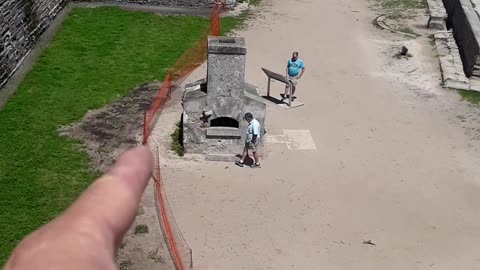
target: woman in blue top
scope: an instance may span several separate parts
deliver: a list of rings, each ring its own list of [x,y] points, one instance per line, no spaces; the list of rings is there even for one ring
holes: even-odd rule
[[[297,98],[294,96],[296,90],[297,82],[303,75],[305,70],[305,66],[302,60],[298,58],[298,52],[294,51],[292,55],[292,58],[288,60],[288,62],[286,70],[287,78],[290,82],[290,84],[287,84],[285,89],[285,93],[283,94],[282,99],[283,100],[288,97],[290,85],[292,86],[292,99],[293,99]]]

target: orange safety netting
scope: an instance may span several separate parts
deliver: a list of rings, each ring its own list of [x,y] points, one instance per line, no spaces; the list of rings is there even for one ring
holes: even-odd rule
[[[221,14],[224,9],[224,5],[222,1],[219,5],[215,5],[212,9],[211,18],[211,23],[209,31],[202,38],[202,39],[189,49],[182,54],[182,55],[172,67],[165,78],[154,101],[151,105],[149,110],[144,114],[143,140],[143,144],[146,144],[151,132],[158,114],[165,103],[167,101],[171,98],[171,92],[174,85],[178,86],[183,79],[192,72],[205,61],[207,54],[207,35],[218,36],[221,34]]]
[[[157,210],[157,214],[160,226],[173,264],[177,270],[191,269],[193,265],[192,251],[185,240],[176,222],[166,195],[162,177],[160,171],[159,148],[154,139],[149,139],[149,143],[155,158],[155,163],[153,175],[154,181],[154,191],[155,203]]]
[[[154,139],[149,139],[158,116],[164,105],[171,97],[171,93],[175,86],[178,86],[182,80],[205,61],[207,54],[207,35],[218,36],[221,34],[221,14],[224,9],[224,1],[221,1],[212,8],[211,19],[211,25],[209,31],[202,37],[201,41],[193,46],[182,55],[169,71],[149,109],[144,115],[143,138],[143,144],[151,147],[154,153],[155,159],[155,168],[153,173],[155,192],[155,198],[159,221],[170,256],[174,265],[177,270],[191,269],[193,267],[192,252],[176,223],[166,195],[164,186],[160,171],[159,149]]]

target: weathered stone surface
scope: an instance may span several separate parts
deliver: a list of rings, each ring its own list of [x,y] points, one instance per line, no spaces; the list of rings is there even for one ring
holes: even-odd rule
[[[441,30],[447,29],[446,28],[447,13],[443,3],[442,0],[427,0],[428,5],[430,13],[429,21],[426,27]]]
[[[207,129],[206,136],[208,138],[227,138],[238,139],[242,137],[240,129],[236,128],[228,127],[211,127]]]
[[[210,36],[212,37],[208,37],[208,54],[217,54],[228,55],[232,54],[245,55],[247,51],[245,42],[244,38],[238,37],[216,37]]]
[[[45,30],[69,0],[3,0],[0,6],[0,88],[5,83],[11,75],[18,67]]]
[[[245,83],[245,51],[245,43],[243,38],[230,38],[227,43],[221,43],[228,38],[220,37],[209,37],[208,43],[207,76],[208,80],[207,87],[207,101],[208,109],[213,111],[212,118],[221,117],[228,117],[236,119],[241,119],[244,112],[243,106]],[[232,52],[236,52],[234,55]]]
[[[467,90],[471,90],[471,84],[469,79],[465,75],[463,71],[463,67],[462,63],[456,42],[451,31],[442,31],[440,32],[436,32],[434,36],[442,74],[442,78],[443,86],[449,88]]]
[[[479,61],[477,60],[480,55],[480,20],[472,2],[472,0],[443,0],[446,9],[448,14],[447,25],[453,28],[455,40],[456,40],[463,63],[464,71],[468,78],[473,75],[480,76],[480,72],[476,72],[480,69]],[[478,0],[474,0],[477,4],[476,8],[478,9]]]
[[[230,39],[225,43],[210,37],[207,61],[207,79],[195,82],[186,86],[182,101],[183,107],[183,141],[186,152],[207,154],[207,158],[226,155],[227,156],[241,152],[243,148],[248,124],[243,118],[245,112],[251,112],[263,127],[265,122],[266,104],[255,87],[245,82],[245,43],[243,38]]]

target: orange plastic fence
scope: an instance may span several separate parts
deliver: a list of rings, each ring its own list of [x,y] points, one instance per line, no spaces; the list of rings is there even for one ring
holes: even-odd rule
[[[165,78],[154,101],[151,105],[149,110],[144,114],[143,140],[143,144],[146,144],[158,115],[166,101],[170,99],[172,90],[174,86],[178,86],[183,79],[192,72],[205,61],[207,54],[207,35],[218,36],[221,34],[221,14],[224,10],[224,2],[220,2],[220,4],[213,7],[211,14],[211,23],[209,31],[193,46],[182,54],[182,55],[172,67]]]
[[[207,54],[207,35],[219,36],[221,33],[221,14],[224,9],[224,5],[225,1],[220,1],[212,8],[211,19],[211,25],[209,30],[198,43],[193,46],[182,55],[169,71],[149,109],[144,115],[143,138],[143,145],[149,145],[154,152],[155,160],[155,167],[153,175],[154,180],[156,206],[160,225],[173,263],[177,270],[191,269],[193,266],[192,251],[185,240],[179,228],[176,223],[166,195],[162,177],[160,171],[160,162],[158,145],[150,137],[157,118],[166,102],[171,99],[171,93],[174,88],[179,85],[182,80],[205,61]]]
[[[165,192],[163,181],[160,171],[159,149],[154,139],[149,139],[149,143],[154,153],[155,159],[155,163],[153,176],[154,180],[154,194],[159,222],[173,264],[177,270],[190,269],[193,267],[192,251],[185,240],[176,222]]]

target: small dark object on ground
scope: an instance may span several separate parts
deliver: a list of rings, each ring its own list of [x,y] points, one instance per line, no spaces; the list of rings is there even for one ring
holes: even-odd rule
[[[367,245],[371,245],[375,246],[377,245],[370,240],[366,240],[368,241],[363,241],[363,244]]]
[[[406,56],[408,52],[408,48],[404,46],[403,45],[400,53],[402,56]]]

